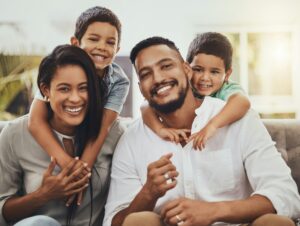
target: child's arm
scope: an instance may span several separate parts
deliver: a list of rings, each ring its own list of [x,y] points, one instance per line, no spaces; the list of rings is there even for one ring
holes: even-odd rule
[[[115,121],[119,114],[116,112],[108,109],[104,109],[100,132],[98,136],[95,141],[91,142],[92,141],[89,141],[84,150],[81,159],[82,160],[88,164],[88,167],[92,168],[93,165],[98,155],[107,135],[108,135],[110,129],[114,121]]]
[[[48,116],[47,107],[43,100],[34,99],[31,106],[29,116],[28,127],[30,132],[35,139],[48,154],[49,156],[53,156],[57,161],[58,165],[62,168],[65,168],[70,161],[72,161],[72,157],[67,154],[55,138],[52,131],[47,119]]]
[[[186,133],[190,133],[190,130],[184,129],[180,129],[166,128],[159,119],[155,111],[147,104],[143,104],[141,107],[141,111],[143,120],[146,125],[150,128],[159,136],[163,139],[172,141],[178,143],[179,143],[181,138],[182,139],[186,140],[188,139]]]
[[[202,150],[205,146],[206,141],[212,136],[214,135],[217,129],[230,124],[242,118],[250,108],[250,102],[248,98],[244,95],[240,93],[236,93],[231,95],[228,99],[226,104],[223,108],[216,116],[212,118],[204,128],[198,132],[192,135],[189,140],[190,140],[194,139],[193,144],[194,149],[198,149]]]

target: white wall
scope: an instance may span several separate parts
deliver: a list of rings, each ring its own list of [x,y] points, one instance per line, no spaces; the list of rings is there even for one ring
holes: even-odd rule
[[[49,1],[35,0],[0,0],[0,51],[13,52],[22,52],[44,54],[51,51],[55,45],[69,42],[69,38],[73,33],[75,21],[80,13],[90,7],[97,5],[105,6],[113,10],[119,17],[123,25],[123,30],[121,48],[119,55],[128,55],[134,44],[144,38],[155,35],[165,36],[175,41],[185,57],[188,44],[196,32],[202,29],[214,29],[220,27],[265,27],[294,26],[300,32],[300,0],[294,0],[183,0],[104,0],[100,1],[94,0],[53,0]],[[142,99],[139,95],[138,87],[135,85],[135,109],[138,113],[138,107]],[[15,23],[17,31],[7,27],[4,23]],[[300,46],[298,44],[296,53],[299,60]],[[295,65],[294,72],[300,71],[300,65]],[[300,90],[296,95],[300,101]],[[296,43],[300,43],[299,34]],[[295,79],[300,84],[299,78]]]

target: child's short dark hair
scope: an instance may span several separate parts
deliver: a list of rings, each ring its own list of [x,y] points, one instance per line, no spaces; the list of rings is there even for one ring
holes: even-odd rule
[[[110,10],[106,8],[98,6],[87,9],[78,18],[76,22],[76,24],[74,36],[80,41],[81,41],[81,39],[85,33],[89,25],[94,22],[105,22],[110,24],[116,28],[118,33],[118,45],[119,45],[121,38],[121,23],[117,16]]]
[[[137,56],[140,51],[151,46],[158,45],[166,45],[170,48],[176,51],[179,55],[182,60],[183,60],[178,48],[173,41],[169,40],[169,39],[157,36],[155,36],[143,40],[136,44],[132,49],[130,55],[130,59],[133,65]]]
[[[212,32],[207,32],[197,35],[196,37],[191,43],[189,47],[187,57],[186,59],[188,63],[191,63],[196,55],[202,53],[216,56],[220,58],[224,61],[225,68],[225,72],[226,71],[231,68],[232,62],[232,54],[233,50],[230,42],[227,37],[221,34],[222,33]]]

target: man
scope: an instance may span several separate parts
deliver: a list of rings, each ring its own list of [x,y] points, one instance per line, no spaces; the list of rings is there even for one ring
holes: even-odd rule
[[[295,224],[289,219],[299,217],[300,213],[300,199],[295,183],[291,177],[289,169],[275,148],[271,139],[256,113],[250,110],[241,120],[229,126],[221,128],[207,143],[204,151],[197,151],[193,149],[192,142],[177,144],[161,139],[140,120],[136,122],[121,138],[116,149],[113,161],[111,182],[108,200],[106,206],[105,226],[162,225],[203,226],[214,224],[222,225],[246,223],[252,222],[255,226],[259,225],[286,226]],[[184,61],[174,43],[158,36],[141,41],[133,49],[130,56],[139,78],[139,84],[141,92],[166,126],[177,129],[191,128],[192,133],[199,130],[215,115],[222,109],[225,104],[221,101],[207,96],[202,100],[195,98],[189,85],[191,77],[191,69]]]

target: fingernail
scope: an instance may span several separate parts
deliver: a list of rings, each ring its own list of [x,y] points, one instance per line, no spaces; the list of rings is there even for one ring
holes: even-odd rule
[[[88,165],[88,163],[84,163],[84,166],[87,167]]]
[[[75,160],[79,160],[79,157],[77,156],[76,155]]]
[[[89,185],[89,183],[88,183],[84,185],[86,186],[84,187],[88,187]]]
[[[80,204],[82,203],[77,203],[78,206],[82,205]]]
[[[91,173],[88,173],[88,177],[91,177]]]
[[[66,207],[69,207],[69,203],[66,203]]]
[[[52,162],[53,162],[54,159],[52,155],[50,158],[51,163]]]

